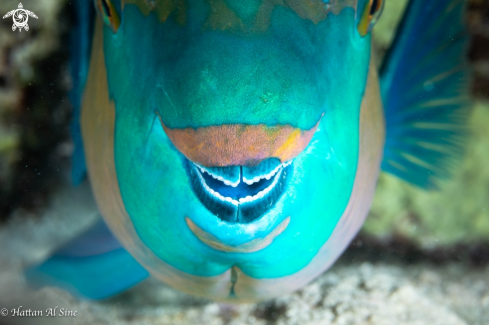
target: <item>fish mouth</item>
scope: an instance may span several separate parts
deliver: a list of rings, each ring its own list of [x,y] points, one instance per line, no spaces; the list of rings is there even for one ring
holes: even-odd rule
[[[249,223],[258,219],[274,206],[283,193],[293,164],[293,160],[283,163],[275,158],[270,158],[253,167],[241,166],[213,167],[206,167],[186,159],[186,167],[194,192],[204,206],[218,218],[228,223]]]

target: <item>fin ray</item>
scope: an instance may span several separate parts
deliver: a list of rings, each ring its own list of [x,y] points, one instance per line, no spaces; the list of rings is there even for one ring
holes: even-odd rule
[[[381,88],[385,111],[387,138],[382,169],[418,186],[428,188],[436,188],[440,179],[448,178],[451,172],[463,153],[463,140],[468,133],[466,125],[470,106],[470,100],[468,95],[469,67],[466,57],[469,39],[467,30],[464,25],[465,1],[461,0],[412,0],[408,5],[395,39],[383,63],[380,74],[381,80]]]

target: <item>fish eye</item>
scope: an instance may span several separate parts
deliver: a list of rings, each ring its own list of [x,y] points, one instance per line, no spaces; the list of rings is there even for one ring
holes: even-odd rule
[[[378,20],[381,15],[384,5],[385,0],[370,0],[363,10],[360,21],[357,27],[359,33],[362,37],[367,35]]]
[[[120,19],[116,9],[111,0],[94,0],[95,6],[98,13],[106,25],[111,28],[114,33],[116,33],[120,25]]]

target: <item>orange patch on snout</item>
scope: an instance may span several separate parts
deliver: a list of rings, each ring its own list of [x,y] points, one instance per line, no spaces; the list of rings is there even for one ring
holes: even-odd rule
[[[193,162],[209,167],[238,166],[251,166],[259,164],[263,160],[269,158],[277,158],[282,162],[289,161],[301,153],[308,145],[318,126],[320,121],[310,130],[302,130],[289,125],[269,126],[263,124],[255,125],[233,124],[196,128],[170,129],[163,123],[160,116],[161,125],[175,147],[187,158]]]

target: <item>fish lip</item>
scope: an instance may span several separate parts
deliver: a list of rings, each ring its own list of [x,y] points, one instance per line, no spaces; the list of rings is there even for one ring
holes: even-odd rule
[[[260,251],[271,245],[275,238],[281,235],[287,228],[290,223],[290,216],[289,216],[276,225],[268,234],[262,237],[252,239],[242,244],[236,245],[231,245],[224,242],[198,226],[191,218],[187,217],[185,219],[187,226],[194,235],[203,243],[213,249],[227,253],[252,253]]]
[[[262,161],[270,157],[274,157],[284,162],[291,161],[304,151],[310,142],[321,122],[324,113],[321,114],[315,124],[309,129],[301,129],[290,124],[267,125],[263,124],[245,124],[237,123],[214,125],[198,127],[189,126],[178,128],[172,128],[166,125],[157,109],[154,110],[164,132],[174,147],[186,158],[203,166],[245,166]]]

